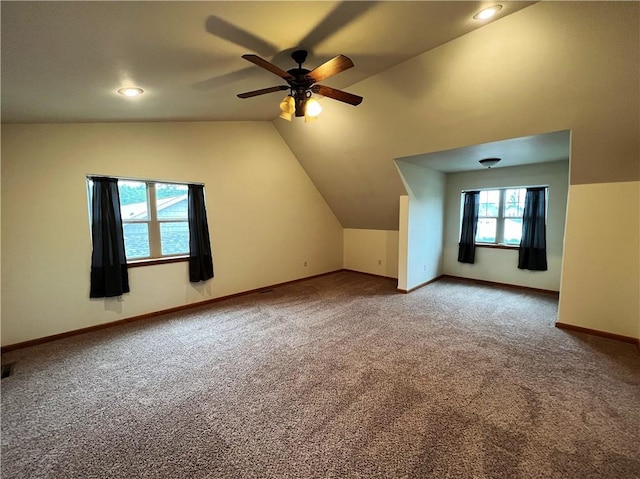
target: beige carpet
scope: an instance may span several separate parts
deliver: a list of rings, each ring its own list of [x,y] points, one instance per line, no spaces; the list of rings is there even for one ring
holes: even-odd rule
[[[2,362],[16,361],[13,375],[2,380],[2,478],[563,478],[640,478],[640,355],[633,345],[556,329],[557,300],[549,296],[442,280],[407,295],[396,293],[393,281],[347,272],[341,272],[217,303],[210,307],[134,323],[5,354]]]

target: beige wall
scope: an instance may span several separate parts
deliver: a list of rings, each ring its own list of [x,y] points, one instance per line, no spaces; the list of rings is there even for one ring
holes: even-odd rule
[[[448,174],[447,181],[445,233],[444,274],[555,291],[560,290],[560,282],[568,187],[568,161],[559,161],[540,164]],[[458,246],[460,231],[461,191],[472,189],[533,186],[536,185],[549,185],[549,197],[547,221],[547,253],[548,271],[518,270],[518,250],[476,248],[476,257],[474,265],[457,262]]]
[[[400,226],[407,229],[402,236],[406,241],[406,268],[400,268],[406,273],[406,278],[399,278],[400,289],[407,291],[413,289],[442,275],[444,210],[446,177],[445,173],[397,159],[396,163],[406,189],[409,194],[407,202],[403,207],[407,209],[400,215],[407,217],[400,220]]]
[[[410,200],[408,195],[402,195],[399,199],[399,230],[398,253],[398,283],[397,288],[401,291],[409,291],[408,283],[409,259],[409,204]]]
[[[248,290],[343,268],[343,232],[340,224],[271,123],[265,122],[223,122],[219,123],[157,123],[34,125],[2,125],[2,345],[10,344]],[[88,300],[91,246],[85,180],[87,173],[205,183],[208,214],[216,277],[208,282],[194,285],[188,282],[187,264],[181,263],[130,269],[131,293],[118,300]]]
[[[394,278],[398,278],[398,231],[354,229],[344,229],[344,269],[356,271]]]
[[[565,259],[562,277],[559,317],[560,322],[632,337],[640,338],[640,182],[621,182],[593,185],[575,185],[570,187],[569,194],[565,249]]]

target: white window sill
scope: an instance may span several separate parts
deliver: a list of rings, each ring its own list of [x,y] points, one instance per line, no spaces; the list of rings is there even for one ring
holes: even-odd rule
[[[133,260],[127,263],[127,267],[130,268],[155,265],[160,264],[164,264],[180,262],[184,262],[189,260],[189,256],[177,256],[158,258],[153,258],[137,260]]]

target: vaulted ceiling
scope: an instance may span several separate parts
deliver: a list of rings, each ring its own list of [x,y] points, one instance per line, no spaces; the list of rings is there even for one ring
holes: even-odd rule
[[[384,229],[397,229],[398,196],[405,191],[393,161],[402,157],[420,158],[424,154],[482,143],[501,145],[495,141],[553,131],[506,120],[500,132],[488,126],[461,135],[459,127],[476,115],[467,108],[481,108],[484,116],[501,107],[499,89],[479,92],[474,87],[495,83],[494,77],[512,73],[512,51],[523,51],[536,42],[548,42],[537,30],[550,27],[534,14],[524,17],[524,28],[513,22],[494,34],[474,35],[537,2],[502,2],[503,7],[493,20],[475,21],[473,15],[493,2],[472,1],[414,2],[257,1],[253,2],[1,2],[2,122],[271,121],[345,227]],[[254,52],[285,70],[295,66],[289,54],[300,47],[310,51],[306,66],[310,69],[341,53],[352,59],[355,66],[321,83],[365,97],[362,105],[355,107],[325,98],[319,98],[325,110],[318,121],[307,124],[299,118],[290,123],[277,118],[282,92],[241,100],[236,93],[284,84],[280,78],[240,57]],[[130,100],[118,94],[116,89],[132,85],[146,90],[142,96]],[[544,44],[515,76],[523,75],[541,59]],[[496,61],[495,71],[477,64]],[[465,38],[454,50],[446,46]],[[439,169],[460,170],[449,163]],[[476,83],[471,75],[478,72],[483,74]],[[566,123],[558,122],[558,130],[565,130]],[[503,88],[513,88],[506,79]],[[485,58],[473,58],[479,51]]]
[[[271,120],[277,117],[280,93],[242,100],[236,97],[237,93],[283,84],[281,79],[241,58],[246,53],[257,54],[286,70],[295,66],[290,56],[292,51],[303,47],[310,52],[305,66],[316,66],[340,53],[350,57],[356,66],[322,83],[338,88],[344,88],[486,24],[471,17],[487,2],[407,2],[265,1],[243,2],[235,1],[193,2],[174,1],[134,2],[51,1],[41,2],[3,1],[1,13],[2,83],[2,122],[185,121],[190,120]],[[144,95],[131,101],[117,94],[117,88],[135,86],[145,89]],[[507,2],[495,18],[501,18],[533,2]]]

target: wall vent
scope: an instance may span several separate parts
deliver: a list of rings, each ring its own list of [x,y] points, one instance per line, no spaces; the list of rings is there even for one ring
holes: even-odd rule
[[[14,364],[16,363],[12,362],[6,364],[2,364],[1,369],[1,378],[3,379],[10,376],[13,372]]]

